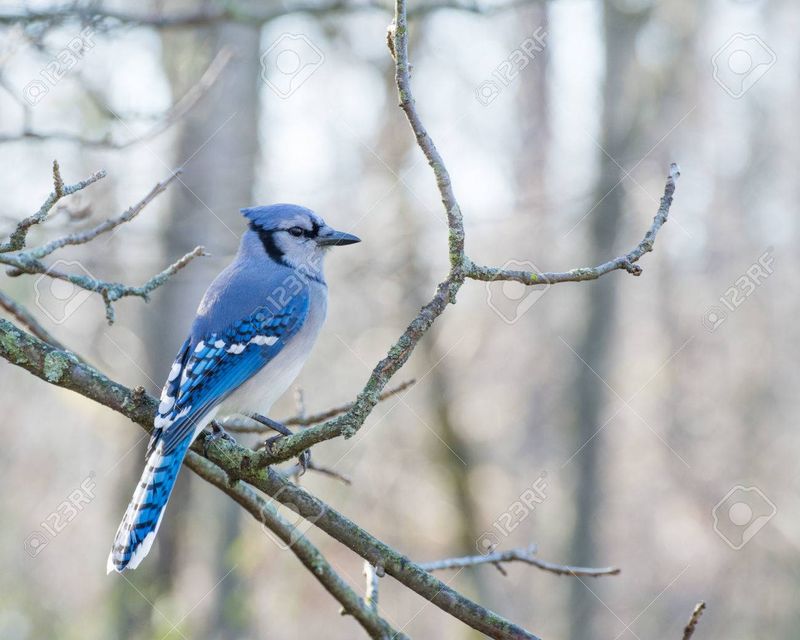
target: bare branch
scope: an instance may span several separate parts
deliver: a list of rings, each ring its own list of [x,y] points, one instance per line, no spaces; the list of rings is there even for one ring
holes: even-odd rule
[[[35,336],[56,348],[62,350],[66,350],[66,347],[47,331],[29,311],[6,294],[0,291],[0,307],[4,309]]]
[[[115,140],[109,133],[99,138],[87,138],[77,134],[61,131],[34,131],[26,126],[20,134],[0,135],[0,143],[16,142],[21,140],[44,141],[56,140],[78,144],[85,147],[121,150],[151,139],[164,132],[188,114],[214,84],[233,56],[229,49],[223,48],[217,54],[198,81],[167,111],[158,117],[155,125],[143,133],[123,140]],[[116,118],[116,114],[108,113]]]
[[[350,2],[343,0],[329,0],[321,3],[301,2],[288,7],[229,2],[221,5],[204,5],[202,9],[170,13],[138,14],[112,10],[94,6],[86,7],[72,5],[49,10],[27,9],[23,11],[8,10],[0,13],[0,24],[10,24],[43,25],[48,28],[71,21],[90,21],[101,32],[125,26],[142,26],[164,29],[190,28],[226,22],[262,25],[286,15],[301,13],[312,15],[326,15],[370,11],[391,12],[391,6],[378,0],[361,0]],[[482,4],[475,2],[432,1],[421,3],[409,12],[409,17],[418,18],[440,10],[453,10],[485,15],[490,15],[511,9],[540,2],[545,0],[510,0],[501,4]]]
[[[111,218],[88,230],[67,235],[25,252],[34,259],[40,259],[65,246],[89,243],[100,235],[112,230],[119,226],[132,220],[157,196],[165,190],[182,172],[178,170],[172,174],[165,180],[156,184],[146,196],[115,218]]]
[[[258,468],[253,464],[254,452],[224,439],[220,439],[208,445],[208,458],[227,475],[227,481],[234,485],[239,481],[247,482],[284,504],[291,505],[292,509],[366,560],[384,567],[385,571],[407,587],[459,620],[493,638],[512,640],[523,638],[536,640],[536,636],[463,596],[397,551],[385,544],[325,503],[288,481],[279,473],[270,468]],[[152,428],[157,406],[156,399],[148,395],[143,388],[129,389],[111,379],[70,353],[59,350],[17,328],[9,322],[0,318],[0,357],[57,386],[75,391],[126,416],[149,432]],[[199,438],[191,447],[195,453],[203,452],[205,438]],[[197,456],[189,456],[187,462],[190,466]]]
[[[17,251],[24,249],[30,228],[43,222],[47,217],[53,206],[63,197],[84,189],[90,185],[106,177],[106,171],[95,172],[87,179],[71,185],[65,186],[60,174],[58,162],[54,160],[52,169],[53,175],[54,189],[37,212],[19,222],[10,236],[8,241],[0,244],[0,254]]]
[[[408,54],[408,32],[406,0],[397,0],[394,21],[390,28],[390,50],[395,62],[395,79],[400,99],[400,104],[414,133],[417,142],[434,174],[446,213],[449,233],[449,250],[451,269],[450,279],[461,282],[464,278],[460,275],[463,267],[464,245],[464,231],[462,214],[454,193],[449,173],[440,154],[417,113],[411,89],[410,72],[410,64]],[[456,286],[450,296],[455,296]]]
[[[285,426],[308,426],[320,423],[347,412],[353,408],[354,402],[349,402],[316,414],[306,415],[304,411],[299,411],[295,416],[279,421]],[[237,418],[225,418],[220,421],[221,425],[228,431],[240,433],[257,433],[270,432],[269,428],[253,420]],[[380,394],[379,402],[395,396],[413,385],[417,381],[410,379]]]
[[[568,575],[584,577],[596,577],[612,575],[618,575],[621,570],[613,567],[593,568],[563,565],[542,561],[536,557],[537,545],[532,545],[525,547],[499,552],[495,552],[484,555],[469,556],[446,559],[427,563],[421,563],[419,566],[428,571],[434,571],[469,567],[487,564],[507,563],[518,561],[534,566],[542,570],[559,575]]]
[[[377,568],[365,560],[363,567],[363,574],[365,577],[365,596],[364,600],[367,607],[376,612],[378,611],[379,593],[379,574]],[[380,574],[383,575],[382,569]]]
[[[701,601],[695,606],[692,614],[684,630],[683,640],[690,640],[694,633],[701,617],[706,607],[705,602]]]
[[[595,267],[574,269],[566,272],[553,272],[541,273],[507,270],[476,265],[467,259],[465,269],[467,278],[486,281],[511,280],[530,285],[593,280],[613,271],[623,269],[636,276],[642,274],[642,268],[637,263],[643,255],[653,250],[657,234],[667,220],[672,203],[677,179],[681,175],[678,166],[672,163],[660,205],[651,225],[641,242],[628,253]]]
[[[324,475],[326,475],[339,481],[348,486],[352,484],[352,481],[349,476],[338,472],[331,468],[319,465],[312,460],[308,463],[307,470],[315,471]]]
[[[231,483],[223,470],[194,452],[189,452],[186,463],[193,471],[231,497],[286,544],[309,571],[342,606],[343,610],[354,617],[371,638],[406,638],[405,635],[395,630],[383,619],[378,615],[377,607],[361,599],[335,571],[318,549],[303,536],[298,536],[294,528],[279,515],[273,506],[269,504],[250,487],[239,481]]]
[[[354,403],[348,402],[316,414],[304,415],[301,413],[282,421],[286,426],[308,426],[320,423],[347,412],[353,407]],[[379,402],[384,401],[404,391],[412,386],[417,382],[414,378],[401,383],[390,389],[383,392],[379,395]]]
[[[197,247],[140,286],[132,286],[98,279],[86,273],[82,274],[69,273],[45,264],[40,259],[68,245],[84,244],[134,218],[179,175],[175,171],[165,180],[157,184],[144,198],[117,217],[105,221],[89,230],[67,235],[35,248],[24,250],[29,228],[44,221],[55,203],[64,196],[80,190],[106,176],[104,171],[95,173],[87,179],[74,185],[65,186],[61,178],[58,164],[53,162],[54,190],[37,213],[20,222],[7,243],[0,245],[0,263],[10,267],[7,275],[37,274],[66,281],[82,289],[100,294],[105,304],[106,317],[110,325],[115,320],[113,303],[124,297],[139,297],[147,301],[151,292],[161,286],[196,257],[207,255],[203,247]]]

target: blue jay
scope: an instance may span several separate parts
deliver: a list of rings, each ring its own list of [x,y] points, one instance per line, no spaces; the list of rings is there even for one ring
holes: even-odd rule
[[[164,386],[146,456],[146,467],[115,536],[107,564],[108,572],[136,568],[151,548],[184,457],[193,441],[217,415],[239,414],[263,417],[297,376],[315,342],[326,315],[327,288],[323,273],[323,257],[329,247],[360,242],[356,236],[334,230],[312,211],[296,205],[280,204],[240,210],[249,223],[234,261],[213,281],[202,299],[189,334],[175,360]]]

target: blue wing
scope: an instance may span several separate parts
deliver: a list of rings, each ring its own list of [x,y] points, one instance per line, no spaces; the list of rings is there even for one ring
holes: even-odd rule
[[[163,443],[163,455],[169,454],[186,438],[191,436],[199,420],[275,357],[302,326],[308,314],[309,302],[308,290],[304,289],[278,310],[270,309],[268,305],[257,309],[249,316],[222,330],[187,339],[176,360],[163,391],[154,430],[148,449],[148,457],[159,443]]]
[[[308,314],[309,300],[307,289],[294,296],[277,311],[271,311],[268,306],[257,309],[248,316],[220,330],[196,330],[184,344],[176,359],[164,388],[147,454],[147,463],[133,496],[115,536],[107,566],[109,571],[136,567],[147,554],[153,542],[184,457],[194,437],[198,423],[215,406],[275,357],[303,324]]]

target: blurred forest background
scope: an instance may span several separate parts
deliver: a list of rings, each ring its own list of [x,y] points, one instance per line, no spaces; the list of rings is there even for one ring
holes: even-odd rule
[[[418,110],[448,164],[466,220],[468,252],[483,263],[552,270],[594,265],[633,248],[651,223],[671,160],[683,170],[671,216],[639,279],[620,272],[589,283],[559,285],[540,291],[470,281],[395,381],[416,377],[416,386],[379,406],[357,438],[317,446],[314,459],[352,477],[352,487],[309,472],[300,483],[386,542],[419,561],[537,543],[543,560],[622,568],[620,576],[589,579],[558,577],[515,563],[504,577],[490,565],[442,575],[457,589],[545,638],[678,638],[695,601],[709,603],[696,638],[796,638],[799,518],[797,344],[798,217],[800,5],[786,0],[553,0],[486,12],[444,9],[422,13],[412,21],[411,55]],[[61,4],[1,2],[0,7],[0,180],[2,234],[39,207],[51,187],[50,163],[57,158],[68,183],[104,167],[110,177],[73,198],[68,209],[31,234],[37,240],[90,225],[126,209],[178,166],[185,173],[133,223],[94,243],[65,252],[66,267],[136,284],[200,243],[213,255],[194,262],[146,303],[120,301],[114,326],[105,324],[101,300],[60,293],[30,277],[2,278],[1,290],[28,305],[58,338],[119,381],[157,393],[207,284],[231,258],[244,225],[239,207],[283,201],[305,204],[364,242],[329,258],[330,315],[316,349],[298,380],[310,412],[350,400],[447,269],[446,228],[433,177],[398,107],[386,41],[390,12],[374,8],[294,13],[267,20],[216,20],[171,28],[74,18]],[[4,490],[0,499],[0,638],[353,638],[362,633],[312,577],[233,502],[188,472],[182,473],[154,550],[141,569],[122,577],[104,575],[107,550],[141,467],[146,435],[116,414],[0,361]],[[381,614],[414,638],[474,638],[477,634],[386,577],[381,582]],[[361,559],[313,528],[307,533],[353,586],[362,588]],[[148,16],[213,9],[213,2],[79,4]],[[89,501],[55,537],[41,524],[82,484],[91,488]],[[542,502],[521,510],[513,504],[534,485],[543,491]],[[254,12],[291,10],[289,1],[240,4]],[[55,21],[17,20],[28,12],[64,10]],[[296,405],[288,393],[272,417],[292,415]]]

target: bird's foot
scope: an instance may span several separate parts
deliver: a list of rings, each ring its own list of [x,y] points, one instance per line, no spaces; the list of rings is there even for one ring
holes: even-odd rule
[[[208,448],[210,445],[218,440],[223,439],[236,444],[236,440],[230,435],[224,429],[216,420],[212,420],[209,424],[210,429],[210,433],[206,433],[203,444],[204,456],[208,458]]]
[[[265,416],[258,414],[252,414],[251,417],[261,424],[281,434],[269,438],[262,443],[261,447],[265,448],[268,452],[272,453],[274,444],[284,438],[293,435],[293,432],[287,427],[281,423]],[[311,461],[311,453],[309,448],[299,453],[298,460],[301,475],[306,471]]]

